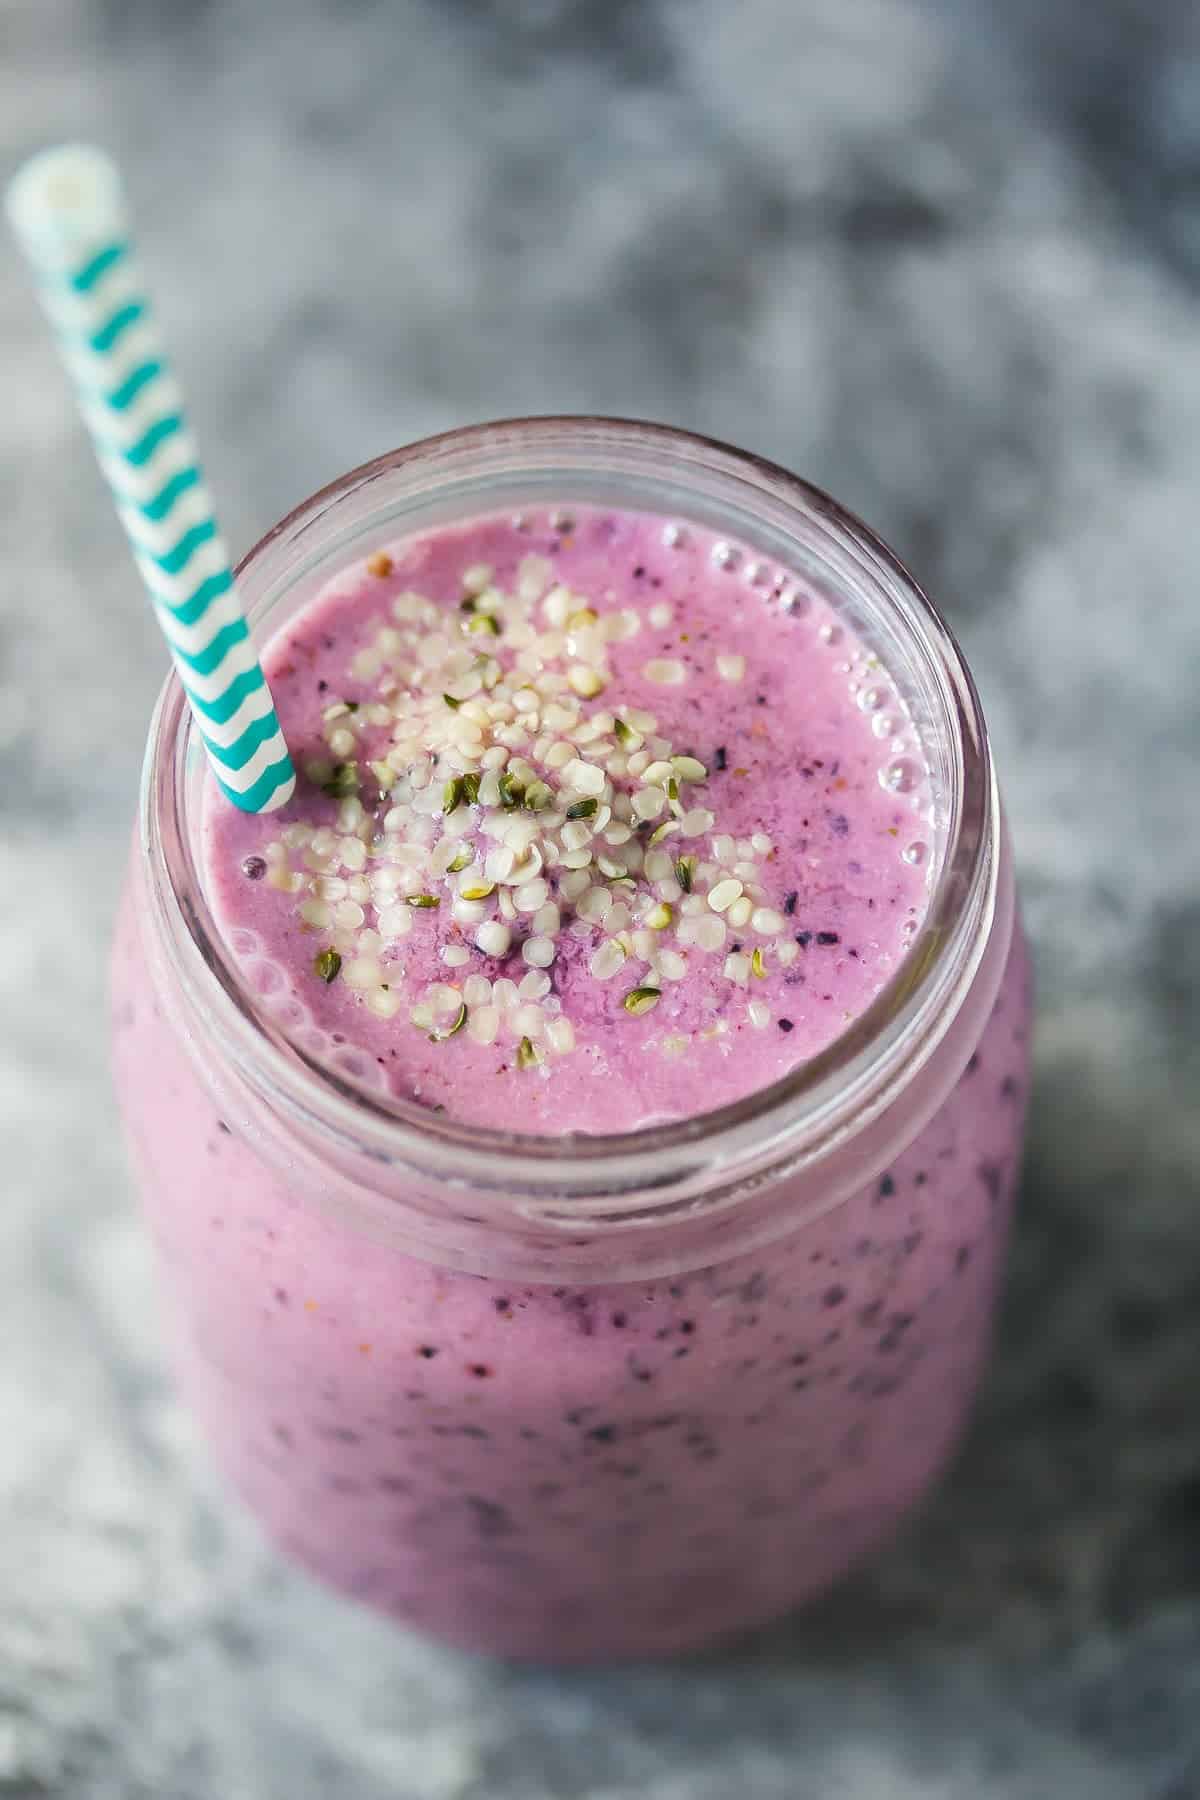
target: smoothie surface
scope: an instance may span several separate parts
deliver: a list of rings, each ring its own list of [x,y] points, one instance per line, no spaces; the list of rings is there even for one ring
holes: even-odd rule
[[[238,813],[211,784],[204,822],[203,866],[209,903],[249,982],[301,1045],[358,1079],[479,1126],[551,1135],[626,1131],[704,1113],[773,1082],[828,1046],[892,978],[928,907],[928,782],[915,733],[887,673],[824,601],[772,564],[688,521],[574,505],[520,515],[485,515],[394,542],[349,566],[268,642],[262,659],[300,780],[290,805],[265,819]]]

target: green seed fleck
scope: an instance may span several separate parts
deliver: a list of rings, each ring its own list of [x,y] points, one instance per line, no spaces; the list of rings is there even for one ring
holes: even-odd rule
[[[445,1030],[428,1034],[430,1042],[438,1043],[452,1038],[465,1025],[468,1015],[468,1009],[465,1003],[460,1004],[459,1010],[452,1024]]]
[[[465,614],[474,614],[477,609],[477,602],[475,597],[468,595],[463,598],[459,603],[461,611]]]
[[[676,880],[685,894],[692,892],[694,874],[696,867],[696,858],[692,856],[683,856],[676,861],[674,871]]]
[[[645,923],[648,928],[655,930],[664,930],[672,923],[673,915],[672,907],[668,903],[660,902],[646,916]]]
[[[751,968],[753,975],[761,979],[765,979],[767,972],[764,956],[761,948],[755,947],[751,957]]]
[[[472,805],[477,804],[478,800],[480,783],[480,774],[474,770],[462,775],[461,779],[464,799],[467,804]]]
[[[460,890],[460,897],[467,901],[479,901],[488,897],[494,890],[494,883],[485,883]]]
[[[445,704],[452,710],[457,711],[462,706],[462,701],[448,693],[444,692],[442,697]]]
[[[580,820],[591,817],[598,811],[598,801],[594,796],[577,801],[567,808],[565,816],[568,821]]]
[[[649,846],[653,847],[662,841],[668,836],[679,830],[679,824],[677,819],[668,819],[656,828],[651,834],[648,840]]]
[[[442,801],[442,810],[444,814],[448,815],[456,810],[465,801],[465,791],[464,780],[462,776],[456,776],[447,781],[444,786]]]
[[[316,955],[313,966],[315,974],[328,985],[335,980],[342,966],[342,958],[336,950],[329,948]]]
[[[501,626],[492,614],[475,611],[467,623],[467,630],[472,633],[486,633],[498,637],[501,633]]]
[[[518,1067],[523,1070],[539,1065],[542,1056],[528,1036],[521,1038],[516,1051],[516,1059]]]
[[[329,779],[323,785],[323,790],[330,798],[347,798],[357,791],[359,783],[357,764],[351,760],[333,765]]]
[[[637,749],[644,741],[642,735],[619,717],[614,719],[614,733],[619,744],[625,749]]]
[[[525,789],[524,804],[526,809],[537,812],[547,810],[554,804],[554,794],[549,785],[536,779]]]
[[[464,843],[456,853],[453,860],[447,866],[447,873],[458,873],[470,865],[473,859],[473,851]]]
[[[498,777],[499,798],[502,807],[509,810],[519,807],[525,798],[525,787],[506,771]]]
[[[419,909],[431,909],[439,907],[441,903],[440,897],[427,893],[420,893],[404,897],[407,903],[411,907]]]
[[[679,797],[679,790],[678,779],[673,775],[667,779],[666,788],[668,799],[672,801],[677,801]]]
[[[624,997],[623,1004],[625,1010],[634,1016],[639,1016],[648,1012],[656,1006],[661,996],[661,991],[655,987],[641,986],[633,990]]]

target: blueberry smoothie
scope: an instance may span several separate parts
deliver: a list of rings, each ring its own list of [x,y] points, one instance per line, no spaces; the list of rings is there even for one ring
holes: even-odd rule
[[[595,503],[491,511],[383,539],[339,567],[267,643],[263,661],[301,780],[286,810],[262,819],[234,812],[212,788],[196,816],[196,856],[206,907],[246,997],[349,1102],[529,1137],[546,1152],[689,1121],[757,1095],[827,1053],[903,975],[930,906],[936,859],[936,784],[901,686],[822,588],[689,518]],[[468,1648],[563,1661],[683,1650],[765,1619],[820,1589],[891,1530],[946,1460],[983,1359],[1022,1128],[1028,1057],[1028,975],[1018,927],[987,948],[994,976],[977,1029],[938,1053],[943,1071],[879,1167],[866,1149],[835,1205],[802,1208],[799,1164],[771,1180],[794,1225],[642,1278],[499,1274],[395,1236],[366,1166],[299,1120],[291,1137],[228,1052],[198,1030],[153,939],[150,873],[137,856],[118,934],[114,978],[117,1085],[147,1214],[172,1289],[184,1383],[231,1480],[282,1548],[344,1592]]]

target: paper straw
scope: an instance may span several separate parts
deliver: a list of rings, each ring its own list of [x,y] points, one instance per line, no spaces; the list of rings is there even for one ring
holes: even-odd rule
[[[254,651],[177,386],[164,357],[131,242],[120,178],[110,158],[90,147],[64,146],[38,154],[23,166],[9,185],[5,201],[12,228],[35,274],[102,471],[110,487],[220,787],[234,804],[247,812],[268,813],[285,803],[294,790],[295,775],[260,664]]]

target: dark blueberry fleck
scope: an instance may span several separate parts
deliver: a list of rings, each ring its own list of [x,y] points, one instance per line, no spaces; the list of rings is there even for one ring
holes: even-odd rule
[[[256,855],[250,855],[244,859],[241,866],[243,875],[251,881],[260,881],[266,873],[267,865],[264,858]]]
[[[685,1358],[689,1355],[690,1351],[688,1346],[680,1346],[674,1350],[673,1357],[677,1360]]]
[[[888,1198],[894,1195],[896,1186],[894,1178],[889,1174],[884,1174],[880,1179],[877,1192],[880,1198]]]
[[[1006,1100],[1011,1100],[1019,1096],[1020,1086],[1015,1077],[1008,1075],[1003,1080],[1000,1087],[1000,1096]]]
[[[289,1304],[289,1295],[287,1290],[282,1287],[276,1287],[274,1291],[274,1297],[277,1304],[281,1307],[287,1307]]]
[[[827,947],[837,945],[840,941],[840,934],[829,931],[819,931],[816,935],[816,941],[819,946]]]
[[[324,679],[319,679],[317,685],[318,692],[325,692],[328,688],[328,682]]]
[[[686,1319],[680,1322],[679,1331],[686,1335],[693,1334],[696,1328],[695,1323],[692,1319]]]
[[[479,1534],[484,1537],[494,1537],[511,1534],[513,1528],[512,1521],[506,1509],[498,1503],[476,1495],[465,1495],[464,1501],[472,1516]]]
[[[418,1347],[418,1355],[425,1359],[433,1359],[438,1353],[437,1348],[429,1345],[422,1345]]]
[[[829,815],[830,829],[834,836],[844,839],[849,835],[850,825],[847,816],[843,813]]]
[[[219,1119],[217,1121],[218,1130],[224,1134],[228,1135],[232,1135],[231,1127],[223,1120]]]
[[[600,1443],[610,1443],[615,1440],[617,1433],[615,1426],[609,1424],[595,1427],[588,1430],[585,1435],[591,1440]]]
[[[876,1323],[880,1316],[883,1304],[881,1300],[875,1300],[860,1309],[858,1317],[861,1324],[868,1327]]]
[[[1004,1178],[1004,1170],[1002,1165],[992,1162],[982,1162],[978,1168],[978,1174],[992,1203],[997,1203],[1000,1197]]]
[[[980,1063],[980,1057],[977,1051],[969,1059],[965,1067],[964,1074],[970,1076],[976,1073]]]
[[[911,1255],[918,1249],[923,1240],[923,1232],[915,1231],[906,1235],[902,1243],[902,1248],[905,1255]]]
[[[507,1297],[494,1297],[493,1304],[495,1310],[502,1315],[508,1313],[511,1309],[511,1300]]]
[[[627,1323],[627,1316],[624,1312],[618,1311],[611,1314],[611,1323],[614,1328],[619,1330],[624,1329]]]
[[[756,1304],[765,1298],[768,1286],[765,1274],[758,1272],[753,1275],[738,1288],[738,1297],[744,1304]]]
[[[637,565],[633,571],[634,578],[637,579],[643,578],[645,574],[645,569],[644,565]]]
[[[795,941],[802,949],[806,949],[812,941],[813,935],[811,931],[805,930],[795,934]]]
[[[792,1020],[786,1018],[782,1018],[777,1021],[778,1028],[785,1033],[789,1033],[795,1028]]]
[[[715,752],[714,759],[715,769],[719,772],[725,771],[727,767],[727,751],[725,746],[718,746]]]
[[[955,1256],[955,1271],[960,1274],[966,1267],[971,1257],[971,1247],[967,1245],[960,1245],[956,1251]]]
[[[825,1308],[831,1309],[841,1304],[847,1295],[844,1287],[835,1284],[826,1290],[822,1297],[822,1303]]]
[[[794,915],[798,901],[798,890],[793,890],[786,896],[783,904],[783,908],[785,915],[790,916]]]
[[[478,1363],[469,1365],[469,1371],[476,1379],[483,1379],[491,1377],[493,1370],[489,1365]]]

